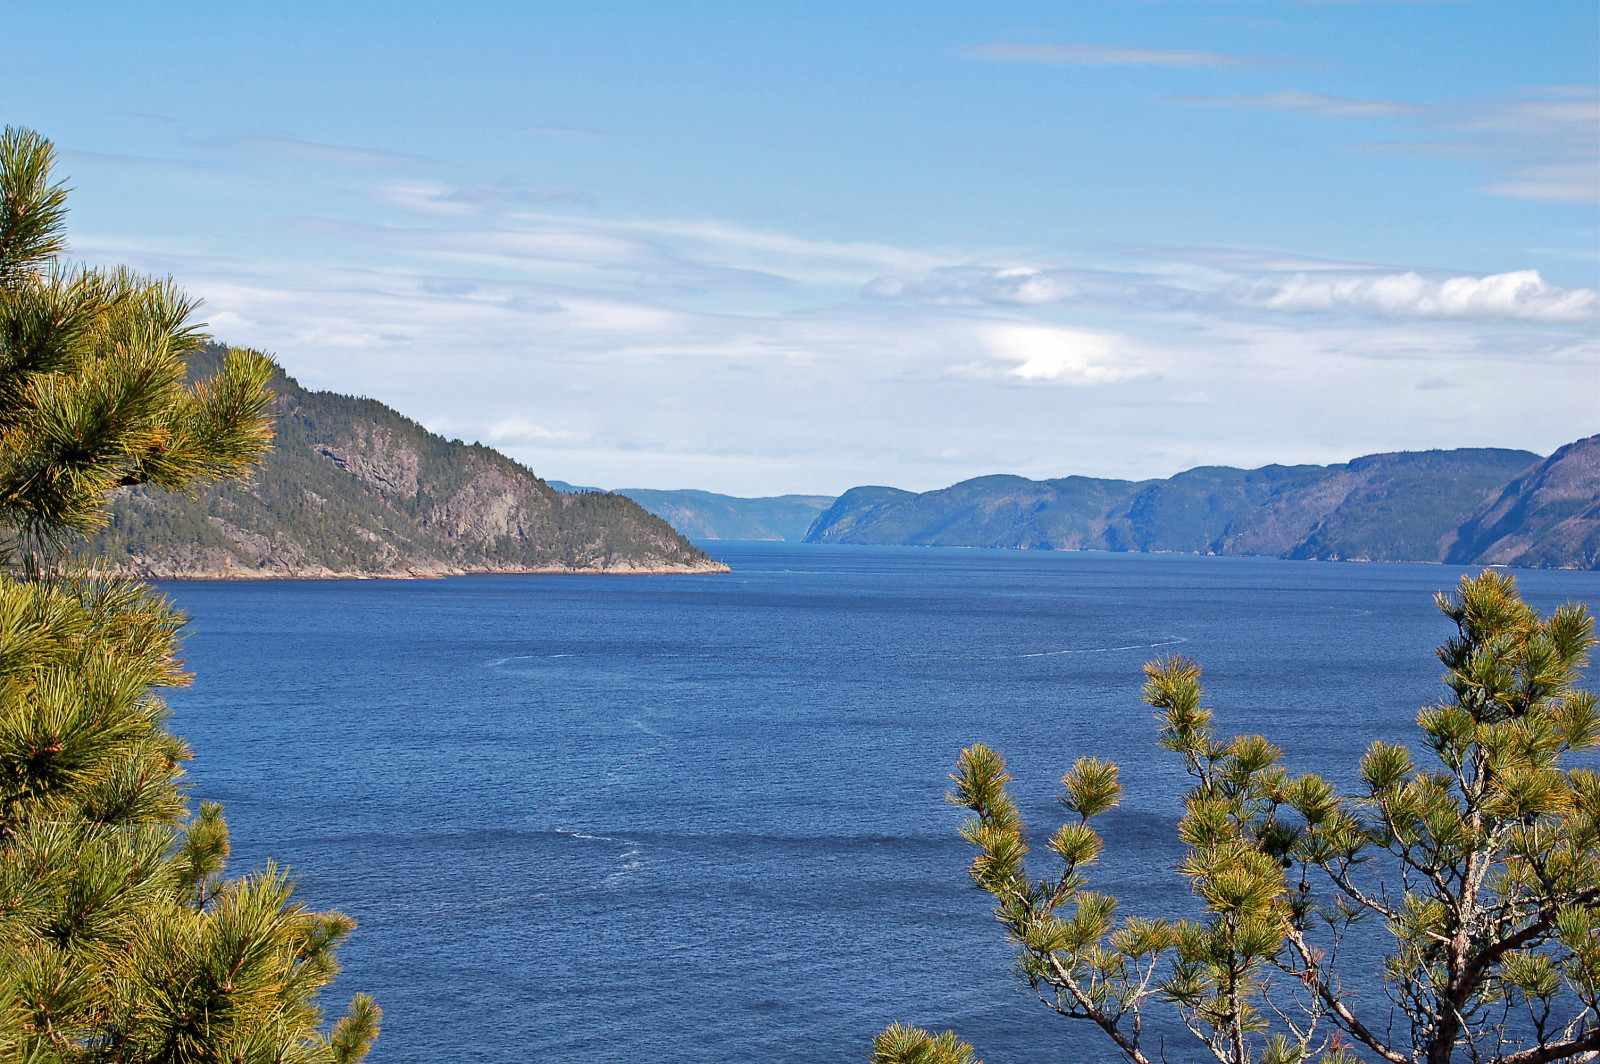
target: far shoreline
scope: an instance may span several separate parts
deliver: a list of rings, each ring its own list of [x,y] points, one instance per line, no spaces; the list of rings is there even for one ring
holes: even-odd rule
[[[385,571],[381,572],[251,570],[233,570],[218,572],[184,572],[164,573],[146,570],[112,569],[109,573],[157,583],[253,583],[268,581],[316,582],[321,581],[381,581],[440,580],[453,577],[538,575],[553,576],[650,577],[655,576],[709,576],[726,574],[732,571],[726,563],[716,562],[708,565],[668,567],[548,567],[474,568]]]

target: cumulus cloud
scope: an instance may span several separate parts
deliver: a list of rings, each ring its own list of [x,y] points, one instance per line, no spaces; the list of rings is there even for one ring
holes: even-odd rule
[[[1262,57],[1195,50],[1166,50],[1084,43],[1033,43],[995,41],[977,44],[961,49],[958,54],[968,58],[989,61],[1068,65],[1198,67],[1249,67],[1273,65],[1275,61]]]
[[[1359,276],[1319,276],[1301,273],[1285,278],[1260,281],[1241,290],[1236,298],[1244,305],[1280,311],[1370,315],[1404,318],[1493,318],[1560,323],[1590,321],[1600,316],[1600,292],[1588,288],[1568,289],[1547,283],[1536,269],[1478,277],[1465,276],[1433,281],[1415,272]]]

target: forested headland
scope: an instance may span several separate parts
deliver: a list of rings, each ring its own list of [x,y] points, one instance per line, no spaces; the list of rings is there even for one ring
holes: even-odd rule
[[[727,571],[662,520],[619,494],[558,492],[517,462],[488,447],[444,439],[376,400],[306,389],[279,369],[270,380],[276,432],[272,450],[247,479],[216,484],[191,497],[133,487],[112,498],[109,522],[81,547],[82,556],[101,560],[113,568],[150,578],[365,577],[435,576],[472,572],[705,573]],[[228,350],[212,343],[188,355],[189,374],[204,380]]]

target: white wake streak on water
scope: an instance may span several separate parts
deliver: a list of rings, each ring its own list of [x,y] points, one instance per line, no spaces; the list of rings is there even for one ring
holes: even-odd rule
[[[1185,638],[1180,637],[1173,639],[1154,643],[1109,647],[1078,649],[1070,649],[1046,652],[1027,653],[1017,656],[1023,658],[1034,658],[1048,656],[1103,653],[1134,650],[1150,649],[1181,644],[1189,641]]]
[[[631,873],[638,871],[645,863],[641,860],[628,860],[639,857],[641,850],[635,849],[619,855],[618,860],[627,862],[616,871],[606,876],[602,882],[611,884],[627,878]]]
[[[533,654],[517,655],[491,660],[485,663],[485,667],[492,668],[498,668],[512,662],[535,660],[547,660],[571,657],[571,654],[563,653],[549,655]]]

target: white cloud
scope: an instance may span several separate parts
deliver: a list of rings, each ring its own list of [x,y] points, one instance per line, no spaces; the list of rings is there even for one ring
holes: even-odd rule
[[[1015,364],[1007,370],[1009,375],[1027,381],[1090,385],[1109,384],[1130,380],[1144,374],[1130,363],[1126,339],[1108,333],[1046,325],[1004,323],[979,326],[977,331],[980,342],[992,358]]]
[[[924,304],[946,306],[1012,305],[1025,306],[1057,303],[1079,295],[1080,287],[1067,277],[1067,271],[1046,269],[1031,266],[979,267],[962,266],[944,268],[911,280],[896,276],[876,277],[864,287],[865,294],[875,299],[913,299]]]
[[[374,198],[385,204],[419,214],[452,217],[479,215],[503,210],[514,205],[541,202],[576,202],[584,198],[577,190],[556,186],[544,186],[528,189],[489,185],[465,188],[427,180],[382,182],[373,189]]]
[[[958,54],[973,59],[1005,62],[1076,65],[1200,67],[1248,67],[1272,65],[1275,61],[1261,57],[1194,50],[1165,50],[1083,43],[1031,43],[995,41],[977,44],[961,49]]]
[[[579,278],[574,270],[628,273],[636,286],[656,288],[771,288],[792,285],[832,285],[860,287],[887,268],[920,273],[952,264],[951,256],[877,243],[811,240],[777,230],[753,228],[715,220],[614,219],[514,208],[518,204],[580,199],[577,194],[563,188],[509,189],[496,186],[465,188],[428,180],[395,180],[373,186],[370,194],[378,203],[428,218],[428,225],[343,225],[346,235],[375,245],[537,274],[559,265],[568,281]]]
[[[1166,260],[1127,265],[1122,268],[1069,269],[1028,266],[950,266],[917,276],[878,276],[862,290],[868,298],[950,308],[1067,306],[1085,313],[1222,313],[1243,309],[1262,314],[1297,314],[1315,312],[1377,318],[1464,319],[1559,323],[1589,322],[1600,316],[1600,292],[1587,288],[1565,288],[1546,282],[1536,269],[1478,277],[1427,277],[1415,271],[1383,272],[1346,263],[1309,261],[1303,258],[1237,249],[1143,249]]]
[[[998,255],[828,242],[712,221],[604,220],[554,214],[431,215],[432,228],[394,207],[394,226],[326,226],[318,261],[199,249],[80,238],[80,252],[173,275],[200,297],[219,337],[272,350],[306,385],[374,396],[429,425],[500,447],[544,476],[609,486],[702,487],[739,494],[838,490],[862,482],[928,489],[981,473],[1163,475],[1192,464],[1336,459],[1401,447],[1499,444],[1550,448],[1588,430],[1600,368],[1587,289],[1560,289],[1531,274],[1444,279],[1240,248],[1146,248],[1100,253],[1092,267]],[[755,273],[783,286],[750,293]],[[645,283],[659,274],[680,286]]]
[[[1406,318],[1495,318],[1545,322],[1583,322],[1600,317],[1600,292],[1588,288],[1568,289],[1547,283],[1535,269],[1480,277],[1457,277],[1444,280],[1429,280],[1415,272],[1370,276],[1317,276],[1301,273],[1285,278],[1261,281],[1241,291],[1236,298],[1245,305],[1280,311],[1371,315]]]
[[[488,438],[496,444],[566,441],[578,441],[588,438],[588,433],[548,429],[525,418],[513,417],[495,422],[488,427]],[[442,431],[438,427],[432,431]]]
[[[1076,292],[1075,286],[1031,267],[1013,267],[996,271],[991,278],[997,301],[1028,305],[1057,302],[1072,297]]]
[[[425,181],[390,181],[377,186],[374,192],[377,199],[386,204],[419,213],[450,216],[461,216],[481,213],[482,205],[451,196],[453,190],[448,186],[437,182]]]

